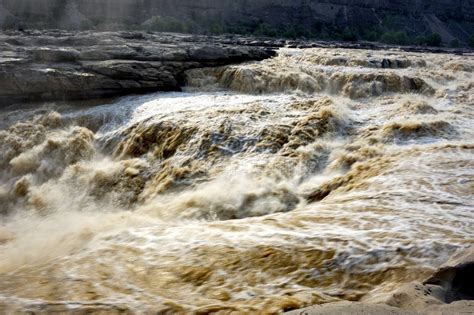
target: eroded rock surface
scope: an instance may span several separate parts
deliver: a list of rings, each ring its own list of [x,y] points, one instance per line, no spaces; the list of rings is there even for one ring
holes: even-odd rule
[[[455,255],[445,264],[440,267],[435,273],[422,283],[409,283],[400,287],[396,292],[392,293],[387,297],[367,298],[365,303],[332,303],[315,306],[286,313],[294,315],[341,314],[362,314],[366,315],[373,314],[401,314],[405,315],[414,314],[438,315],[439,314],[474,314],[474,284],[472,283],[474,267],[474,246],[465,250],[461,251]]]
[[[343,314],[362,315],[387,315],[385,314],[394,315],[418,315],[417,313],[403,310],[394,307],[383,305],[371,305],[360,303],[356,303],[345,302],[341,303],[333,303],[318,305],[300,310],[292,311],[286,314],[293,315],[339,315]]]
[[[179,90],[183,71],[194,68],[214,66],[268,58],[275,54],[271,49],[232,44],[209,40],[205,37],[182,35],[134,33],[124,32],[86,32],[78,33],[47,31],[34,31],[29,33],[13,32],[0,34],[0,105],[24,101],[34,101],[99,98],[133,93],[166,90]]]
[[[438,270],[436,273],[424,282],[425,285],[433,285],[440,286],[444,292],[443,301],[449,303],[460,300],[474,300],[474,283],[471,282],[474,278],[474,247],[471,247],[470,249],[455,256]]]

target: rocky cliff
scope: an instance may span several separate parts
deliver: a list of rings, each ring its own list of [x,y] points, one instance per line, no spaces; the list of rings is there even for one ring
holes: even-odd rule
[[[0,28],[64,28],[68,29],[89,28],[101,29],[152,28],[190,32],[243,32],[278,33],[285,31],[299,35],[319,35],[336,30],[358,29],[363,31],[374,30],[404,31],[410,36],[435,33],[439,34],[446,43],[458,38],[462,42],[468,42],[474,31],[474,1],[469,0],[326,0],[199,0],[29,0],[0,0]]]
[[[179,90],[184,71],[195,68],[218,66],[240,62],[265,59],[275,55],[274,51],[268,48],[261,48],[210,40],[206,37],[188,35],[154,34],[123,32],[99,32],[31,31],[0,33],[0,106],[17,102],[34,101],[90,99],[144,92]]]

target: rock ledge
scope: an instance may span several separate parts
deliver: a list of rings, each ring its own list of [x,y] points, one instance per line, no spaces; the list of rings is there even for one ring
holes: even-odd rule
[[[212,40],[204,36],[134,32],[77,32],[55,31],[37,31],[19,32],[14,31],[0,33],[0,106],[19,102],[36,101],[92,99],[135,93],[158,91],[180,90],[183,72],[189,69],[203,67],[210,67],[269,58],[276,54],[272,48],[241,45],[216,39]]]

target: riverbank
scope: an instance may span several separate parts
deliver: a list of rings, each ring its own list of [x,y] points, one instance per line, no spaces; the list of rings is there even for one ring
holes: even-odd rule
[[[179,91],[183,83],[182,78],[184,71],[195,68],[220,66],[248,61],[257,61],[272,57],[276,52],[272,49],[224,42],[218,39],[210,41],[201,36],[173,34],[156,34],[124,32],[93,32],[32,31],[28,32],[10,32],[0,33],[0,106],[19,102],[94,99],[138,93],[161,91]]]
[[[250,61],[258,61],[275,56],[277,50],[284,47],[293,48],[336,48],[382,50],[431,53],[471,54],[472,50],[460,49],[408,46],[395,46],[365,42],[332,42],[243,37],[239,36],[204,36],[168,33],[124,32],[73,32],[54,30],[38,31],[7,31],[0,33],[0,106],[21,102],[95,99],[160,91],[180,91],[184,83],[184,72],[194,68],[214,67]],[[392,67],[389,62],[382,67]]]
[[[285,313],[289,315],[339,315],[343,314],[378,315],[424,315],[445,314],[456,315],[474,313],[474,285],[472,281],[474,274],[474,246],[460,251],[423,282],[418,283],[414,282],[403,285],[395,292],[377,297],[365,297],[366,302],[352,302],[332,303],[315,306]]]

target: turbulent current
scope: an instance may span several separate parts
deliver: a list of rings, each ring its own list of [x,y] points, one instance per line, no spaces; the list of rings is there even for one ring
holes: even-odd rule
[[[188,71],[185,92],[132,96],[106,102],[17,105],[0,111],[0,311],[136,313],[257,313],[272,314],[310,305],[342,300],[369,300],[379,298],[406,282],[423,279],[458,249],[474,244],[474,58],[467,56],[329,49],[281,50],[279,56],[262,62]]]

